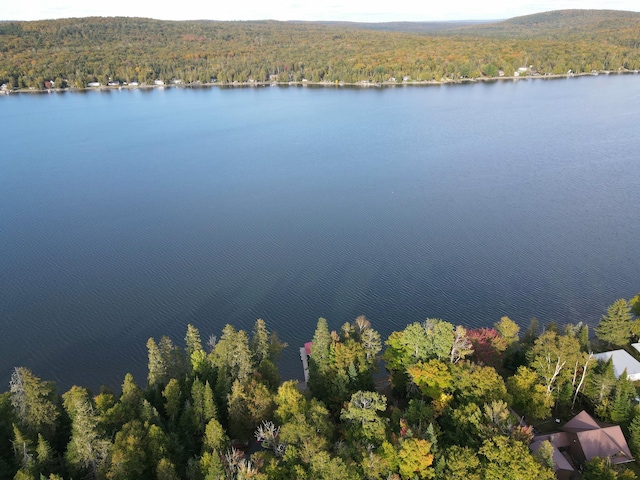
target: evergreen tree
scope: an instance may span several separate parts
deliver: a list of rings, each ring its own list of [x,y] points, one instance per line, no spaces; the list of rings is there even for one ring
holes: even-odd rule
[[[145,430],[142,424],[139,420],[135,420],[124,425],[121,430],[117,432],[113,446],[111,449],[108,468],[106,476],[107,480],[144,480],[149,477],[147,457],[145,441]]]
[[[245,381],[254,370],[254,366],[248,340],[247,334],[242,330],[237,331],[230,325],[225,325],[220,339],[209,356],[209,360],[213,368],[217,369],[217,379],[215,389],[215,393],[219,405],[226,405],[228,395],[230,394],[233,384],[236,380]]]
[[[589,337],[589,326],[580,322],[579,325],[579,329],[577,335],[578,340],[580,344],[582,350],[587,353],[592,351],[590,342]]]
[[[161,354],[157,344],[153,338],[149,338],[147,342],[148,356],[148,383],[152,386],[160,386],[165,384],[169,381],[168,366],[165,362],[165,360]]]
[[[598,325],[595,329],[596,336],[602,341],[611,346],[623,346],[629,343],[632,329],[632,320],[631,309],[628,303],[623,299],[618,299],[608,309],[606,315],[603,315]]]
[[[587,379],[586,386],[584,390],[585,395],[593,406],[596,415],[602,419],[609,418],[610,399],[611,395],[614,390],[617,380],[614,372],[612,360],[605,362],[600,361],[593,368],[591,374]]]
[[[161,394],[165,399],[165,410],[170,421],[171,422],[175,422],[178,417],[182,403],[182,396],[180,384],[177,379],[171,379]]]
[[[522,338],[522,343],[528,346],[533,344],[538,337],[539,327],[539,322],[536,317],[532,317],[528,327],[525,331]]]
[[[14,432],[12,443],[15,460],[23,471],[23,475],[35,466],[34,456],[35,452],[34,446],[32,441],[28,436],[24,434],[18,426],[14,425],[13,428],[13,434]]]
[[[51,382],[44,382],[25,367],[19,367],[14,370],[10,381],[11,403],[20,422],[26,429],[29,434],[35,435],[42,432],[47,438],[51,438],[55,430],[58,413],[58,409],[56,404],[55,385]]]
[[[53,464],[55,459],[54,455],[55,453],[48,441],[45,440],[42,434],[38,434],[38,440],[36,450],[36,462],[39,468],[40,472],[49,471]]]
[[[122,421],[120,425],[129,421],[132,421],[140,417],[142,409],[143,397],[143,392],[137,385],[133,377],[129,372],[125,376],[122,386],[122,392],[119,401],[122,411]]]
[[[327,322],[324,318],[319,318],[315,332],[312,340],[311,353],[309,360],[309,380],[308,385],[314,395],[321,399],[327,398],[327,392],[329,388],[329,374],[331,362],[330,356],[330,352],[332,341]]]
[[[203,349],[200,334],[198,329],[190,324],[187,327],[187,332],[185,338],[186,348],[185,352],[186,356],[186,362],[189,369],[196,374],[206,374],[207,370],[206,365],[206,354]]]
[[[175,346],[172,341],[168,336],[162,336],[158,345],[158,347],[163,363],[166,367],[167,378],[162,383],[163,385],[167,383],[170,378],[179,378],[183,376],[186,371],[185,368],[184,357],[179,347]]]
[[[634,456],[634,457],[638,458],[640,455],[640,409],[637,405],[633,410],[633,415],[632,420],[629,426],[629,445]]]
[[[158,463],[156,470],[156,476],[157,480],[181,480],[177,473],[174,464],[170,460],[166,458],[162,458]]]
[[[633,404],[634,404],[636,396],[636,390],[634,385],[627,377],[626,370],[618,379],[615,388],[615,392],[609,411],[609,417],[612,422],[619,424],[626,425],[631,421]]]
[[[213,392],[208,382],[204,384],[198,379],[196,378],[192,384],[191,395],[191,404],[197,425],[197,431],[201,434],[204,432],[206,424],[217,415],[217,410],[215,405]]]
[[[72,425],[71,436],[65,456],[67,464],[72,472],[80,476],[88,475],[90,478],[97,479],[100,466],[105,461],[110,443],[107,439],[101,437],[98,426],[99,420],[95,412],[87,389],[75,386],[63,395],[64,407],[71,419]]]
[[[631,308],[631,311],[634,316],[639,317],[640,317],[640,293],[638,293],[638,294],[631,298],[628,303]]]
[[[191,324],[187,324],[187,332],[185,337],[186,349],[185,351],[187,359],[191,359],[194,353],[198,352],[203,351],[199,330]]]
[[[327,321],[323,318],[320,318],[317,323],[317,326],[312,340],[310,364],[314,365],[316,370],[321,374],[328,371],[330,366],[330,349],[332,342],[328,327]]]
[[[612,467],[609,459],[605,459],[599,457],[595,457],[584,464],[583,477],[584,480],[616,480],[618,477],[617,473]]]
[[[251,350],[254,360],[254,365],[259,365],[264,360],[268,359],[270,347],[269,343],[269,333],[266,327],[264,320],[258,319],[255,323],[252,337],[250,345]]]
[[[0,480],[9,480],[15,472],[11,472],[9,465],[13,460],[13,452],[11,440],[13,437],[13,426],[18,421],[14,414],[13,407],[11,403],[11,392],[0,393]]]

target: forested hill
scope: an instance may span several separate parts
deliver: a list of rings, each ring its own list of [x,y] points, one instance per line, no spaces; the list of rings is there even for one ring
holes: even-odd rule
[[[369,24],[259,21],[245,22],[190,21],[173,22],[139,18],[83,18],[27,22],[0,22],[0,84],[6,84],[5,89],[45,88],[51,80],[56,86],[85,88],[89,82],[129,82],[151,83],[155,80],[208,83],[257,82],[406,82],[457,81],[462,79],[513,75],[520,67],[531,67],[520,75],[566,74],[569,70],[576,72],[635,70],[640,68],[640,13],[602,10],[571,10],[543,13],[489,24],[407,23]]]
[[[456,26],[445,31],[463,33],[475,36],[482,36],[502,38],[531,38],[567,40],[576,41],[586,41],[590,40],[603,41],[616,45],[625,45],[638,48],[640,44],[639,26],[640,22],[640,13],[611,10],[559,10],[512,18],[506,21],[465,26]]]

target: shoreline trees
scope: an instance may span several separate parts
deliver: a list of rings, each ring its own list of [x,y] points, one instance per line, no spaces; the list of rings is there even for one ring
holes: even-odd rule
[[[86,88],[89,83],[118,86],[126,82],[152,85],[157,79],[169,84],[173,79],[187,85],[274,82],[378,83],[435,82],[518,75],[529,76],[640,69],[640,55],[637,44],[637,32],[640,27],[640,13],[596,10],[550,12],[490,24],[449,28],[427,28],[422,24],[390,25],[385,32],[375,25],[330,23],[265,21],[243,22],[189,21],[174,22],[137,18],[83,18],[25,22],[0,22],[0,84],[12,89]]]
[[[104,389],[96,395],[77,385],[59,397],[52,383],[41,380],[25,367],[16,368],[8,392],[0,395],[0,479],[63,479],[80,477],[103,480],[132,479],[177,479],[200,480],[243,478],[399,479],[464,478],[483,480],[494,478],[555,478],[549,455],[533,455],[527,446],[533,435],[529,424],[544,425],[549,417],[569,417],[574,410],[586,408],[603,421],[618,423],[629,436],[633,453],[640,456],[640,413],[636,386],[623,375],[616,379],[611,363],[594,363],[589,342],[583,341],[584,325],[549,328],[538,336],[533,330],[520,341],[517,326],[505,316],[490,329],[474,332],[436,318],[414,323],[388,337],[384,356],[394,391],[373,382],[382,349],[382,339],[363,315],[332,332],[326,319],[319,319],[311,348],[309,389],[300,389],[297,381],[280,382],[275,366],[283,345],[259,318],[250,334],[227,324],[205,352],[198,329],[188,324],[184,350],[167,337],[148,341],[149,371],[146,387],[140,388],[128,373],[119,395]],[[593,460],[586,468],[617,478],[636,478],[630,470],[619,471]],[[628,303],[618,300],[601,321],[605,324],[620,310],[627,321]],[[476,355],[480,340],[499,347],[490,356]],[[518,357],[522,361],[513,372],[512,364]]]

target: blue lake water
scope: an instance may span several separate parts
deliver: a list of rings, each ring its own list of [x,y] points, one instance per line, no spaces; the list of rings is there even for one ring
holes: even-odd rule
[[[72,384],[118,386],[128,370],[140,384],[146,383],[146,339],[166,334],[182,346],[187,323],[199,327],[204,340],[228,323],[250,330],[260,316],[288,345],[280,365],[284,377],[302,377],[297,347],[311,338],[318,318],[323,315],[334,329],[364,313],[383,336],[431,316],[469,327],[489,326],[505,314],[525,327],[533,315],[543,323],[587,322],[594,326],[613,300],[632,297],[640,288],[640,75],[555,79],[417,88],[352,89],[310,88],[165,89],[9,96],[0,99],[4,121],[0,143],[0,390],[6,390],[12,367],[24,365],[65,390]]]

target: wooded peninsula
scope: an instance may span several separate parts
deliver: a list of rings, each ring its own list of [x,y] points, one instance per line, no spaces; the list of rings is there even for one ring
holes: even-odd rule
[[[276,365],[284,344],[259,318],[250,334],[227,324],[219,336],[211,335],[204,345],[198,329],[188,324],[183,348],[167,337],[148,339],[148,376],[137,381],[128,373],[118,394],[104,387],[97,394],[77,385],[59,397],[55,384],[42,380],[26,367],[14,368],[8,391],[0,395],[0,479],[190,479],[347,479],[550,480],[557,478],[594,480],[638,478],[635,460],[640,454],[640,408],[638,398],[639,344],[629,344],[640,336],[640,293],[628,301],[620,298],[607,309],[591,337],[587,324],[547,324],[541,333],[535,317],[525,331],[506,316],[489,328],[467,329],[433,317],[392,333],[385,341],[363,315],[335,330],[321,317],[311,342],[300,350],[308,365],[308,382],[281,381]]]
[[[17,21],[0,22],[0,82],[4,92],[100,86],[171,84],[187,85],[282,84],[307,82],[313,84],[414,84],[508,77],[563,75],[608,72],[633,72],[640,69],[640,13],[605,10],[562,10],[520,17],[495,23],[379,23],[249,21],[245,22],[194,21],[163,21],[141,18],[77,18],[29,22]]]

